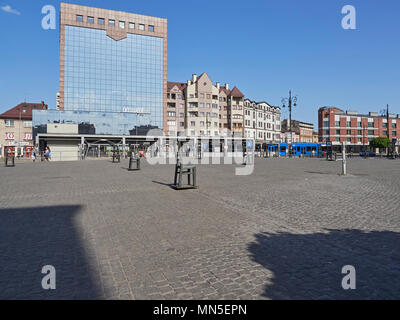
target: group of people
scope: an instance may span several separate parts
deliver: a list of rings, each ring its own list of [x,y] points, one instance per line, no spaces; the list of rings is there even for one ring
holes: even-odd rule
[[[45,161],[50,162],[51,160],[51,151],[49,147],[46,147],[46,148],[43,154],[42,155],[42,161]],[[37,152],[35,148],[34,150],[32,150],[31,158],[33,162],[35,162],[37,158]]]

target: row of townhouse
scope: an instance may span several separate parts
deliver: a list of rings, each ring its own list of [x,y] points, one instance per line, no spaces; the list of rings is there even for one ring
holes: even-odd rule
[[[245,106],[244,113],[245,111],[244,124],[244,138],[253,138],[258,141],[273,143],[277,143],[281,142],[281,116],[280,107],[272,106],[266,102],[255,102],[245,98],[244,106]]]
[[[194,73],[191,79],[185,83],[177,82],[168,82],[167,89],[167,107],[165,111],[166,125],[165,134],[172,136],[176,135],[199,136],[229,136],[251,138],[268,142],[279,142],[281,129],[280,126],[281,117],[280,108],[272,106],[265,102],[257,103],[245,98],[244,95],[236,86],[230,89],[228,83],[223,86],[218,82],[214,84],[206,72],[198,76]]]

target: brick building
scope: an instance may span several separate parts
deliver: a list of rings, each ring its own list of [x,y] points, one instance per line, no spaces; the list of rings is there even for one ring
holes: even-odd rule
[[[324,107],[319,109],[318,113],[319,135],[319,142],[330,142],[334,145],[339,145],[346,141],[348,145],[357,146],[367,146],[371,140],[377,137],[387,137],[399,140],[400,136],[400,115],[389,114],[389,124],[386,115],[381,115],[375,112],[371,112],[367,115],[363,114],[359,114],[355,111],[344,111],[338,108],[332,107]]]

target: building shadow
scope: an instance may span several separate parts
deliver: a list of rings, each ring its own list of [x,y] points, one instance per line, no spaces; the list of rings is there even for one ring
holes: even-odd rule
[[[79,206],[52,206],[48,207],[41,207],[5,209],[0,209],[0,299],[102,299],[102,293],[100,283],[96,278],[97,274],[91,269],[90,261],[83,244],[82,237],[77,230],[74,221],[82,207]],[[56,290],[43,290],[42,285],[42,279],[47,275],[40,272],[45,265],[53,265],[56,271]]]
[[[279,233],[275,234],[267,233],[256,234],[256,240],[247,246],[253,260],[273,273],[272,278],[267,279],[263,296],[272,299],[344,299],[348,300],[359,299],[400,299],[400,233],[385,231],[364,232],[360,230],[326,230],[326,233],[302,234]],[[342,285],[342,279],[347,275],[341,273],[344,265],[351,265],[355,267],[356,273],[356,290],[343,290]]]

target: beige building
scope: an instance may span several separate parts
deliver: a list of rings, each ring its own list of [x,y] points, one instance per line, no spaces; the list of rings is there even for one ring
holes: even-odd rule
[[[266,102],[255,102],[245,98],[244,105],[244,137],[249,138],[253,138],[264,143],[277,143],[281,142],[281,111],[279,107],[272,106]]]
[[[204,73],[199,76],[193,74],[191,79],[185,83],[173,82],[168,82],[166,117],[166,134],[171,135],[208,136],[224,136],[231,134],[237,137],[243,137],[244,96],[242,92],[237,88],[229,89],[229,83],[221,87],[220,83],[213,84],[207,73]]]
[[[32,109],[41,110],[47,110],[47,105],[42,102],[40,103],[21,103],[0,115],[0,156],[4,157],[5,154],[9,154],[13,156],[28,158],[30,157],[34,144],[32,126]]]
[[[313,137],[314,129],[314,125],[312,124],[299,121],[295,120],[292,120],[292,124],[293,142],[308,143],[312,143],[314,140],[314,135]],[[288,119],[284,119],[282,122],[282,130],[290,140],[290,123]],[[296,139],[297,134],[298,138],[299,141],[295,141]],[[289,141],[285,141],[289,143],[291,142]]]

